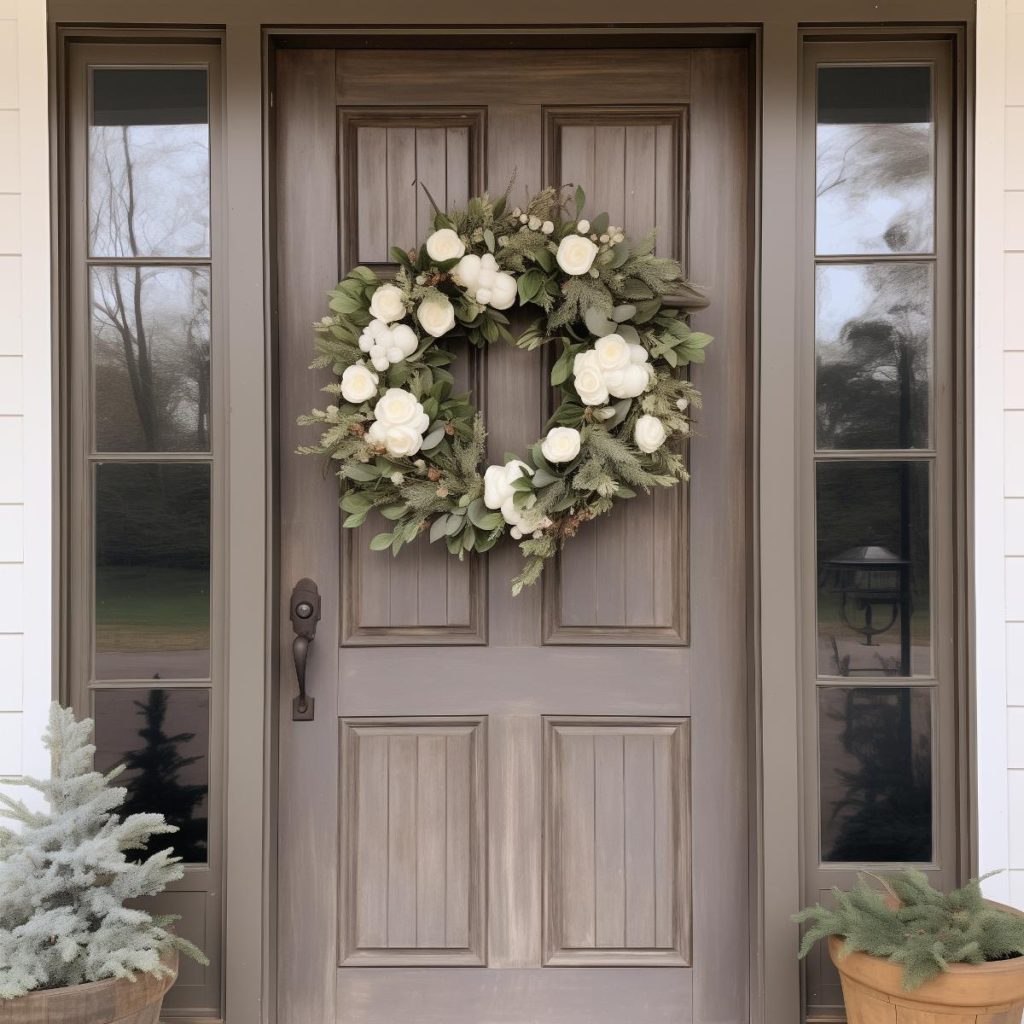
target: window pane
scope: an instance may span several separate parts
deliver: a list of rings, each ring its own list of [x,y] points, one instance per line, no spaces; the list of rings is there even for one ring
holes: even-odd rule
[[[163,813],[170,824],[180,828],[176,834],[154,836],[144,856],[170,846],[187,862],[207,861],[208,823],[210,696],[207,689],[149,689],[130,688],[94,690],[94,709],[96,742],[95,769],[105,772],[120,764],[127,768],[118,781],[129,790],[120,814]]]
[[[92,256],[209,256],[210,161],[206,70],[183,68],[99,68],[92,71],[92,111],[88,139],[89,248]]]
[[[206,465],[104,463],[96,467],[96,636],[95,673],[101,679],[172,679],[209,678],[210,669],[210,467]]]
[[[927,675],[931,672],[929,556],[929,466],[918,462],[821,462],[817,468],[816,499],[818,591],[818,673],[829,676],[896,676]]]
[[[932,356],[933,288],[931,265],[882,263],[867,265],[822,265],[816,269],[816,361],[817,441],[821,448],[921,448],[929,444],[929,381]]]
[[[932,860],[932,722],[930,689],[922,687],[822,687],[819,692],[821,858],[825,861],[878,863],[899,862],[928,862]]]
[[[95,267],[90,276],[94,370],[96,447],[98,451],[209,451],[210,327],[210,274],[207,268],[127,267]]]
[[[931,253],[934,243],[934,140],[930,67],[853,66],[818,68],[817,179],[816,247],[818,254]]]

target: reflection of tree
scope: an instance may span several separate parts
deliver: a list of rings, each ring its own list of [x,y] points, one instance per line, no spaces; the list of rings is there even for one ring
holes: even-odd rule
[[[842,326],[837,340],[819,339],[816,384],[819,445],[828,448],[908,448],[928,445],[928,390],[930,366],[931,289],[926,266],[896,267],[885,265],[864,267],[862,272],[874,296],[870,304]]]
[[[195,739],[195,733],[184,732],[167,736],[164,726],[168,705],[168,690],[152,689],[144,701],[135,701],[139,714],[146,722],[137,732],[144,744],[129,753],[124,760],[128,776],[128,795],[123,807],[123,814],[156,812],[163,813],[169,823],[178,827],[179,831],[170,838],[176,853],[187,862],[204,862],[207,855],[207,816],[203,813],[208,791],[207,784],[191,784],[181,781],[181,773],[203,760],[204,754],[185,756],[180,751]],[[142,856],[147,856],[167,846],[168,837],[155,836]]]
[[[195,267],[168,268],[136,265],[97,268],[93,275],[92,296],[98,406],[98,441],[101,448],[157,450],[208,448],[210,295],[208,270]],[[198,186],[192,201],[168,203],[154,188],[154,163],[177,147],[178,164],[182,163],[182,148],[200,177],[205,174],[206,147],[196,147],[194,126],[145,127],[122,125],[93,128],[90,137],[90,234],[93,251],[130,259],[175,249],[184,230],[206,222],[207,189]],[[147,137],[157,141],[143,145]],[[134,418],[124,411],[134,409]]]
[[[908,687],[839,690],[837,694],[845,694],[844,706],[828,712],[827,718],[836,723],[842,751],[856,765],[851,768],[835,767],[835,778],[842,783],[843,796],[832,804],[830,816],[822,822],[825,860],[840,862],[926,862],[932,860],[932,804],[930,735],[927,726],[927,695],[917,695]],[[913,708],[923,698],[926,706]]]

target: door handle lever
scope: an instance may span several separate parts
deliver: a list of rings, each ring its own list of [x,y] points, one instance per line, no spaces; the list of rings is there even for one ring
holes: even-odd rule
[[[315,699],[306,693],[306,672],[309,649],[315,637],[317,626],[321,616],[321,599],[315,582],[307,577],[298,581],[292,592],[290,602],[290,617],[295,635],[292,644],[293,658],[298,686],[298,695],[292,699],[292,721],[311,721],[314,717]]]

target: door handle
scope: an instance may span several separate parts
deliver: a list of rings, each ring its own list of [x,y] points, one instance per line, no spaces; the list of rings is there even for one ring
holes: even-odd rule
[[[306,672],[309,649],[315,637],[317,626],[321,616],[321,599],[315,582],[307,577],[298,581],[292,592],[290,602],[290,617],[295,635],[292,644],[293,658],[298,686],[298,693],[292,703],[292,721],[311,721],[314,717],[315,699],[306,693]]]

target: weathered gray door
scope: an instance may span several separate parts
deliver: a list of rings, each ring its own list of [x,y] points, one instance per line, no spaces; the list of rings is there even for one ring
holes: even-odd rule
[[[280,621],[278,1000],[282,1024],[436,1022],[475,1024],[641,1024],[747,1020],[749,815],[747,777],[748,697],[749,153],[748,54],[737,49],[595,48],[582,49],[281,49],[273,65],[278,344],[280,589],[283,606],[294,581],[309,575],[320,585],[324,613],[309,666],[315,721],[292,722],[293,674],[286,606]],[[447,204],[487,188],[498,194],[515,173],[513,200],[547,183],[578,182],[586,188],[590,206],[637,235],[659,225],[659,251],[679,257],[712,301],[694,320],[717,337],[709,363],[693,373],[707,401],[691,451],[693,484],[640,501],[583,530],[541,585],[514,599],[508,589],[520,555],[511,543],[462,565],[426,542],[394,558],[367,550],[368,533],[341,533],[334,480],[291,452],[305,438],[294,417],[323,398],[310,371],[311,321],[324,311],[325,292],[353,264],[383,265],[391,244],[412,245],[424,236],[429,208],[416,180]],[[460,363],[485,413],[494,459],[535,441],[546,417],[545,356],[499,346]]]

